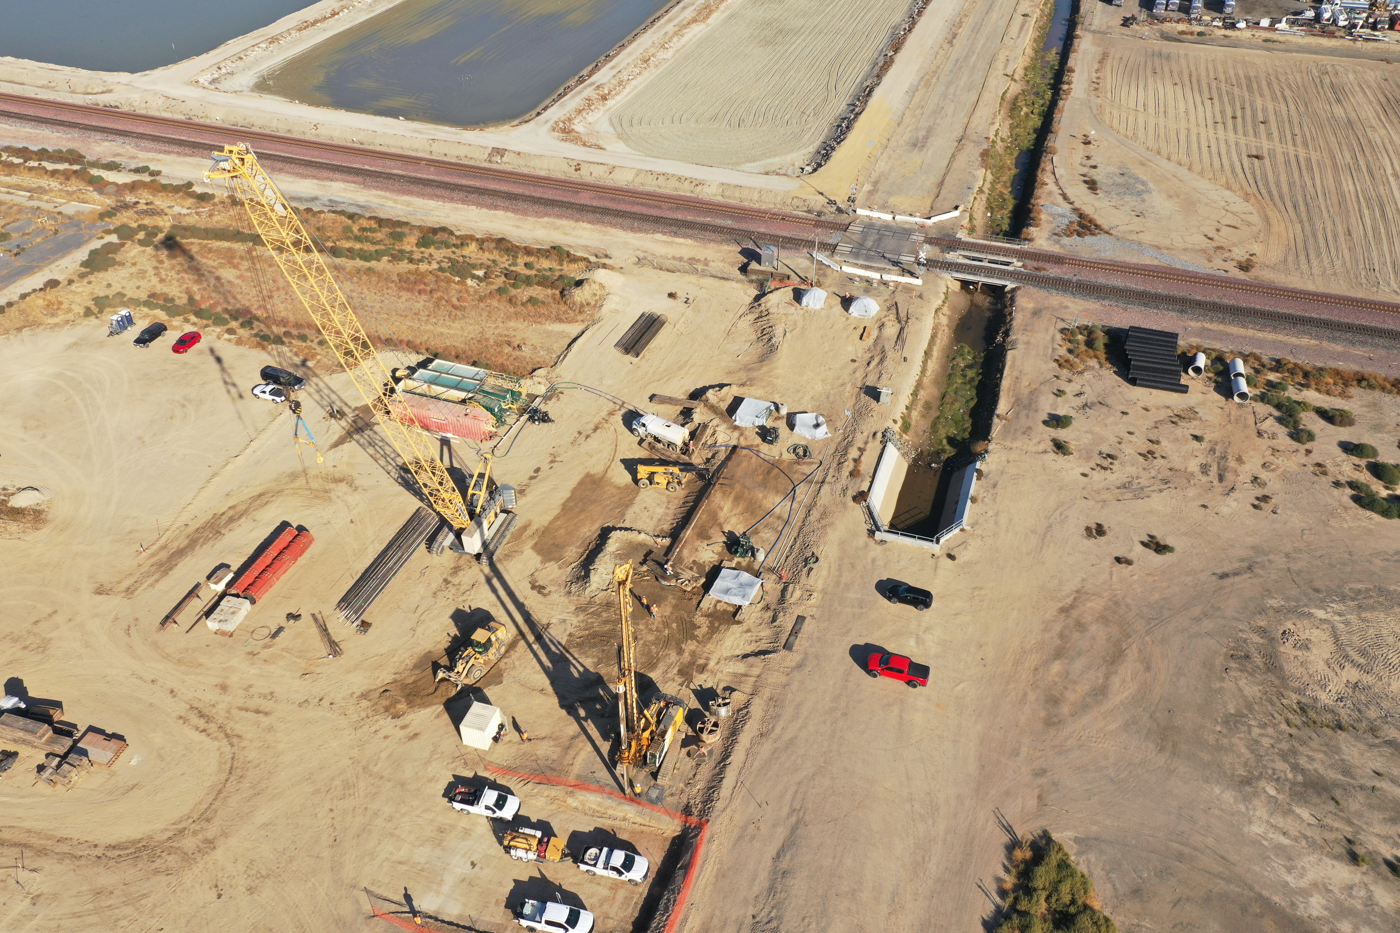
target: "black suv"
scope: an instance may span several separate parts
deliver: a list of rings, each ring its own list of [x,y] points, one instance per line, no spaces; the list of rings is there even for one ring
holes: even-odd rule
[[[149,325],[140,332],[133,342],[135,347],[148,348],[150,344],[165,333],[168,329],[166,324],[158,322]]]
[[[302,389],[307,385],[305,379],[289,371],[269,365],[262,368],[260,375],[264,383],[268,383],[295,391]]]
[[[887,590],[885,595],[890,603],[911,605],[920,611],[928,609],[932,606],[932,595],[930,591],[907,584],[894,584]]]

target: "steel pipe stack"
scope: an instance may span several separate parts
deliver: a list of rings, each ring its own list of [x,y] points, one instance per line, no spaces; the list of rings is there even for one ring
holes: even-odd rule
[[[423,546],[442,520],[431,511],[420,506],[342,597],[336,607],[337,613],[348,624],[358,623],[375,600],[380,596],[418,547]]]
[[[301,531],[283,548],[275,556],[251,583],[242,588],[240,592],[243,598],[254,604],[265,595],[285,573],[306,551],[315,540],[309,531]]]
[[[289,525],[281,531],[273,541],[259,553],[253,562],[226,590],[232,595],[240,595],[244,588],[252,584],[259,574],[263,572],[279,553],[290,544],[297,535],[297,529]]]

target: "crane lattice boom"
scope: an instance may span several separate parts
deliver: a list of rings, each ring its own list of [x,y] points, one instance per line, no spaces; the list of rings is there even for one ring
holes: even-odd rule
[[[214,153],[215,164],[205,176],[206,180],[224,179],[246,209],[254,227],[356,387],[435,510],[459,531],[472,522],[462,496],[435,452],[429,438],[412,425],[412,419],[395,390],[390,370],[371,343],[369,336],[302,222],[246,144],[237,144]]]

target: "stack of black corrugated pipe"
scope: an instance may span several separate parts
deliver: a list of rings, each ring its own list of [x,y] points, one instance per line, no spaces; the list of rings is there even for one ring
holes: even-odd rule
[[[404,566],[417,548],[423,545],[429,536],[441,523],[441,518],[426,508],[420,507],[405,523],[338,602],[336,608],[339,615],[349,624],[358,624],[370,607]]]

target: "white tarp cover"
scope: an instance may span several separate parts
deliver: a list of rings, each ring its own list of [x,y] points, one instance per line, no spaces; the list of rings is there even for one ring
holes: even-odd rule
[[[828,293],[822,289],[816,287],[804,290],[799,303],[801,307],[819,309],[823,308]]]
[[[709,595],[718,600],[740,606],[748,606],[756,596],[761,586],[759,578],[745,572],[730,568],[722,569],[711,589]]]
[[[758,427],[766,424],[773,413],[777,410],[777,406],[771,402],[748,398],[744,398],[733,415],[734,424],[741,427]]]
[[[880,308],[874,299],[864,296],[852,299],[847,310],[850,315],[859,318],[873,318]]]
[[[815,440],[828,438],[832,436],[827,427],[826,419],[820,414],[808,412],[794,414],[789,418],[792,431],[804,437]]]

